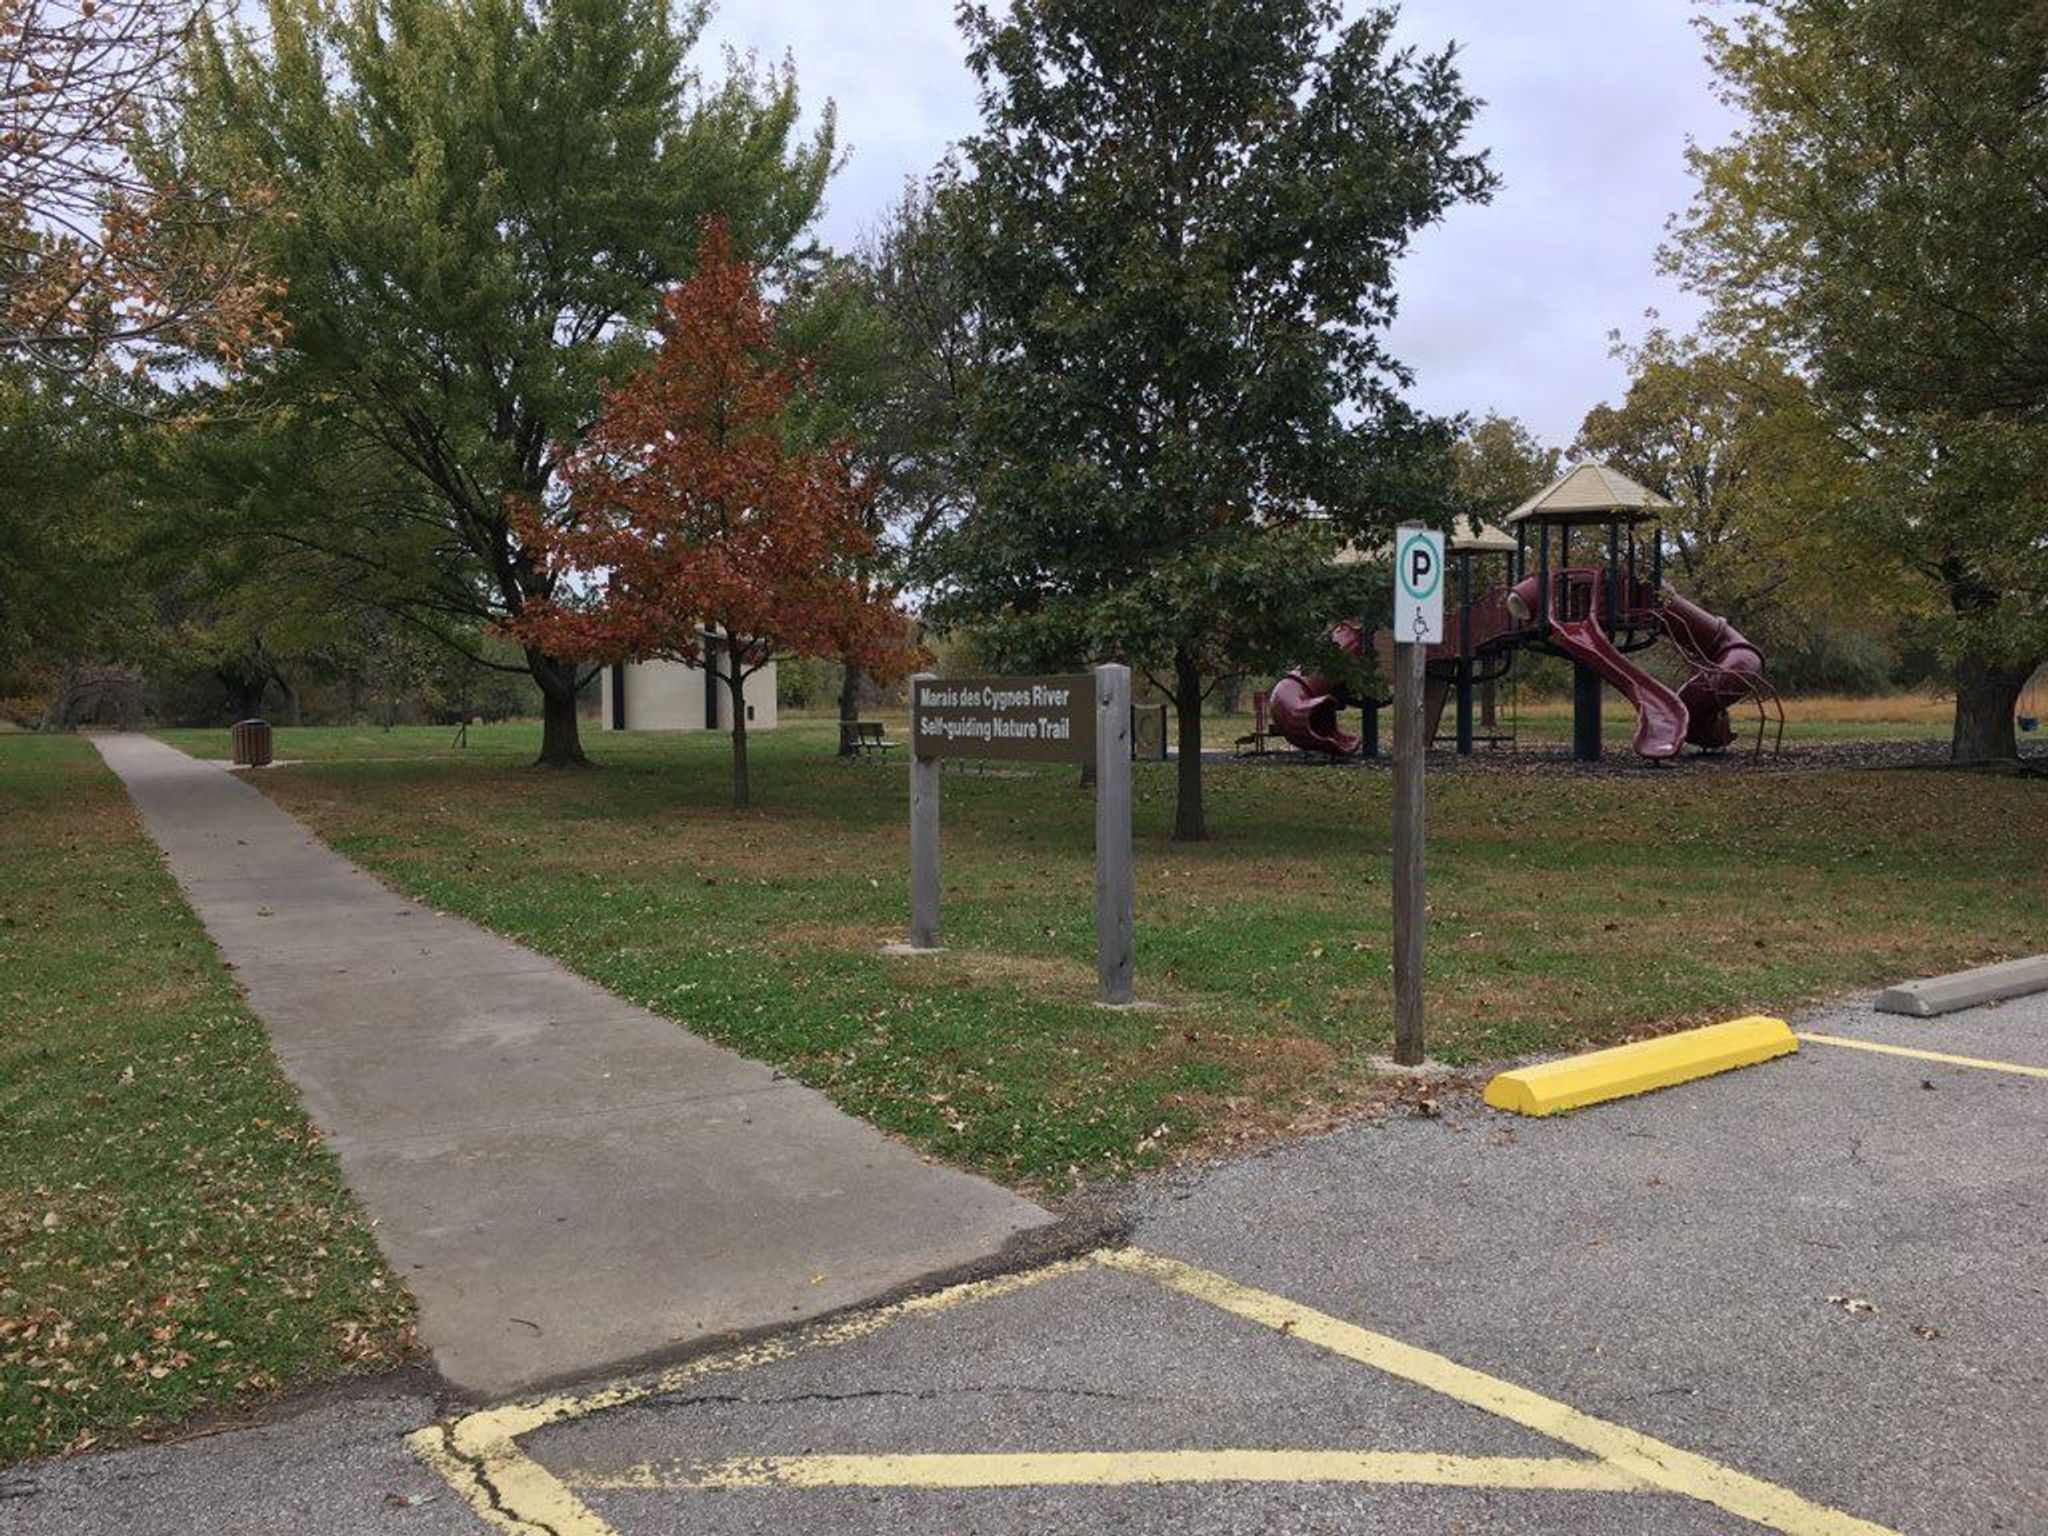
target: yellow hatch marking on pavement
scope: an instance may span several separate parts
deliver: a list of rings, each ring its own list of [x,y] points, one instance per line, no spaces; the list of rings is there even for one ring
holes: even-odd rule
[[[620,1536],[614,1528],[574,1496],[567,1486],[518,1447],[518,1438],[555,1423],[568,1421],[676,1391],[702,1378],[763,1366],[811,1349],[831,1347],[867,1336],[909,1316],[941,1312],[962,1304],[997,1298],[1091,1267],[1093,1255],[988,1280],[964,1283],[834,1323],[823,1324],[724,1354],[688,1362],[656,1376],[578,1397],[564,1395],[480,1410],[447,1425],[432,1425],[407,1437],[407,1442],[487,1524],[516,1536]]]
[[[563,1478],[570,1486],[588,1490],[710,1490],[867,1487],[954,1489],[1234,1482],[1239,1483],[1304,1482],[1396,1484],[1449,1487],[1624,1492],[1646,1491],[1644,1482],[1606,1462],[1573,1458],[1481,1457],[1419,1453],[1221,1449],[1206,1450],[976,1454],[823,1455],[751,1458],[670,1469],[642,1466],[615,1473],[569,1473]]]
[[[1799,1038],[1806,1041],[1963,1067],[2048,1079],[2047,1068],[1955,1055],[1811,1032],[1800,1032]]]
[[[1660,1490],[1685,1495],[1789,1536],[1896,1536],[1884,1528],[1816,1504],[1785,1490],[1418,1348],[1169,1258],[1129,1249],[1103,1255],[1104,1262],[1152,1278],[1178,1292],[1525,1427],[1600,1458]]]
[[[1791,1492],[1428,1352],[1176,1260],[1132,1248],[1103,1251],[1034,1271],[958,1286],[837,1323],[825,1324],[581,1397],[561,1396],[487,1409],[414,1433],[407,1442],[486,1523],[513,1536],[620,1536],[571,1490],[692,1488],[1111,1486],[1153,1482],[1308,1481],[1667,1493],[1691,1498],[1787,1536],[1898,1536],[1886,1528],[1818,1505]],[[863,1338],[904,1319],[1003,1296],[1095,1265],[1127,1273],[1541,1434],[1592,1456],[1592,1460],[1338,1451],[1210,1451],[944,1455],[750,1457],[664,1476],[650,1466],[616,1474],[550,1473],[516,1444],[537,1429],[680,1390],[703,1377],[740,1371]]]

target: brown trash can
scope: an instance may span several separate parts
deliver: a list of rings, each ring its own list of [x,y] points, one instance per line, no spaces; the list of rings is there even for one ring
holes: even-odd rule
[[[249,719],[235,723],[232,728],[233,763],[238,766],[261,767],[269,765],[273,760],[272,730],[268,722],[260,719]]]

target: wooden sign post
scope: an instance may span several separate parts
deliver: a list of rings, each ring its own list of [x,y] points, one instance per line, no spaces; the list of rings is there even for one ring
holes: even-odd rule
[[[910,948],[922,953],[940,949],[940,823],[941,775],[939,758],[914,749],[910,769],[911,847],[911,917]],[[912,678],[913,715],[915,719],[915,698],[920,686],[937,680],[927,673]]]
[[[1095,669],[1096,857],[1096,914],[1099,1002],[1112,1006],[1126,1006],[1134,1000],[1134,883],[1132,832],[1132,719],[1129,669],[1121,665],[1105,665]]]
[[[1104,665],[1089,674],[1045,677],[941,678],[924,673],[912,678],[911,853],[911,951],[928,952],[940,949],[940,766],[948,758],[1083,764],[1096,769],[1096,920],[1100,1003],[1121,1007],[1133,1002],[1134,884],[1132,857],[1130,672],[1123,665]]]

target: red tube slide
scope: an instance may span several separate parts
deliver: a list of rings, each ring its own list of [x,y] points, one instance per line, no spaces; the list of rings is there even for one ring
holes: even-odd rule
[[[1340,683],[1293,669],[1272,689],[1269,706],[1273,728],[1290,744],[1303,751],[1346,757],[1358,755],[1362,744],[1358,736],[1343,730],[1338,720],[1346,700]],[[1329,632],[1332,642],[1353,656],[1362,655],[1364,638],[1357,625],[1346,622],[1336,626]]]
[[[1666,634],[1696,670],[1679,693],[1690,714],[1686,739],[1702,749],[1717,750],[1729,746],[1734,736],[1729,707],[1753,695],[1764,670],[1764,657],[1731,623],[1666,589],[1660,608],[1660,620]]]

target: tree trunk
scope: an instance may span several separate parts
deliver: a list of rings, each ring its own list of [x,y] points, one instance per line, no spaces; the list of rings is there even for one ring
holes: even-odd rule
[[[2032,664],[2002,666],[1974,653],[1959,657],[1955,666],[1955,711],[1951,759],[1960,762],[2015,759],[2019,756],[2015,719],[2019,697],[2034,669]]]
[[[1202,714],[1203,696],[1199,668],[1192,658],[1184,654],[1176,657],[1175,692],[1178,732],[1178,766],[1174,840],[1179,841],[1203,841],[1208,837],[1203,800],[1202,758]]]
[[[736,648],[728,647],[731,663],[725,679],[728,687],[732,719],[733,807],[739,811],[750,807],[750,791],[745,693],[745,674]]]
[[[254,675],[238,669],[224,668],[217,670],[216,675],[226,691],[228,707],[236,720],[260,718],[264,699],[268,686],[268,679],[259,673]]]
[[[62,672],[52,698],[39,723],[39,731],[46,733],[64,732],[74,728],[73,714],[76,709],[79,690],[79,672],[77,666],[66,666]]]
[[[543,741],[535,767],[586,767],[590,764],[581,747],[576,691],[577,666],[528,647],[525,653],[529,669],[542,694],[543,712]]]
[[[861,669],[850,660],[843,663],[844,672],[839,701],[840,740],[837,754],[841,757],[856,756],[857,748],[851,726],[858,721],[861,677]]]

